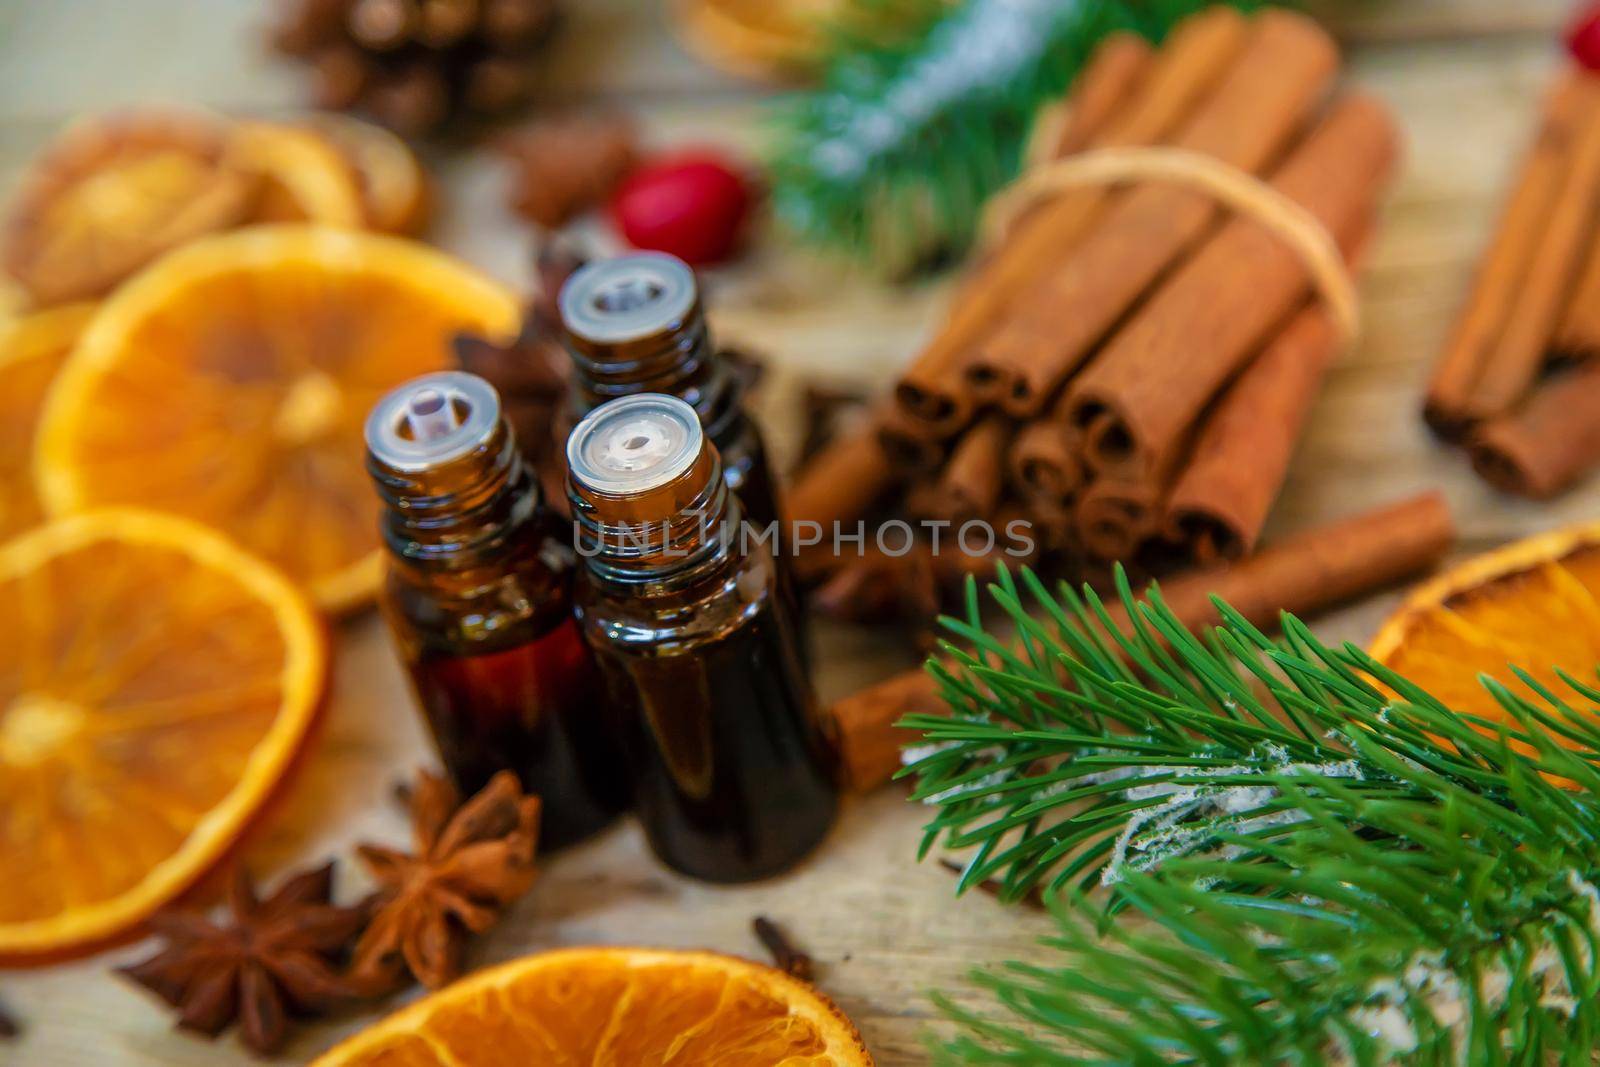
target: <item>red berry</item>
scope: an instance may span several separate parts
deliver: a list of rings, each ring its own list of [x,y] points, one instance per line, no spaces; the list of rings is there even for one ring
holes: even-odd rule
[[[625,239],[635,248],[670,253],[693,265],[706,265],[726,259],[736,248],[754,197],[744,175],[712,151],[682,152],[647,162],[635,170],[617,191],[610,206],[614,224]]]
[[[1590,6],[1570,28],[1567,35],[1567,46],[1574,59],[1585,68],[1592,71],[1600,71],[1600,4]]]

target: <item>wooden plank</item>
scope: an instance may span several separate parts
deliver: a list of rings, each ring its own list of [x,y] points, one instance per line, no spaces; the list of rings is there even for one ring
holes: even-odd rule
[[[1438,484],[1456,506],[1469,549],[1595,513],[1600,487],[1591,484],[1550,507],[1507,501],[1475,481],[1460,455],[1431,441],[1416,414],[1418,393],[1486,237],[1554,54],[1550,36],[1565,14],[1565,1],[1409,0],[1351,7],[1338,17],[1353,46],[1351,79],[1393,103],[1408,133],[1409,155],[1366,279],[1366,336],[1331,376],[1271,527],[1283,532]],[[884,1067],[923,1063],[922,1035],[934,1023],[925,990],[942,987],[979,1006],[959,977],[974,964],[1030,955],[1048,920],[977,896],[955,903],[948,874],[912,858],[924,814],[892,790],[852,805],[824,849],[795,875],[757,886],[713,889],[670,875],[649,859],[636,828],[627,824],[548,863],[540,884],[473,961],[480,964],[553,946],[595,942],[671,944],[758,955],[747,922],[763,912],[781,920],[822,962],[821,984],[859,1023]],[[163,95],[252,110],[283,110],[300,97],[296,72],[259,53],[260,0],[144,0],[139,4],[68,0],[57,4],[9,5],[0,16],[0,186],[6,186],[66,115]],[[949,280],[892,290],[766,239],[749,259],[709,277],[714,326],[725,339],[763,352],[774,368],[760,409],[780,452],[792,448],[798,386],[809,376],[870,385],[885,382],[941,310]],[[405,823],[388,798],[390,782],[430,756],[379,622],[367,616],[340,631],[336,689],[318,751],[249,855],[262,872],[347,853],[354,840],[404,841]],[[759,142],[758,105],[729,80],[688,62],[667,35],[661,11],[621,0],[573,4],[572,49],[553,59],[547,73],[571,92],[597,92],[627,103],[657,144],[706,139],[752,151]],[[161,1010],[107,972],[143,950],[130,948],[72,964],[0,975],[0,996],[28,1027],[21,1042],[0,1046],[0,1061],[33,1064],[211,1065],[253,1063],[232,1037],[214,1045],[172,1034]],[[526,277],[527,236],[506,222],[496,164],[481,155],[447,161],[440,242],[512,282]],[[909,661],[909,652],[883,630],[822,627],[822,691],[835,696]],[[1386,593],[1323,619],[1318,628],[1326,638],[1364,640],[1400,594]],[[302,1060],[372,1020],[365,1012],[306,1029],[289,1053]],[[347,865],[340,894],[355,897],[364,881]]]
[[[1500,37],[1511,34],[1554,35],[1572,15],[1572,5],[1563,0],[1518,0],[1510,3],[1496,0],[1313,0],[1306,6],[1312,14],[1327,21],[1345,41],[1364,43],[1383,43],[1454,40],[1471,37]]]

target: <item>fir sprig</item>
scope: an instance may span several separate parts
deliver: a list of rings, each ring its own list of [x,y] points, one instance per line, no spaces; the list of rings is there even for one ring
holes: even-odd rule
[[[1044,101],[1061,96],[1095,44],[1114,30],[1132,30],[1159,41],[1178,20],[1211,4],[1212,0],[924,0],[872,0],[893,6],[898,23],[920,24],[920,31],[890,35],[841,32],[819,88],[782,100],[773,116],[774,147],[769,159],[775,211],[804,240],[843,251],[885,273],[903,274],[960,253],[971,240],[984,200],[1015,176],[1034,114]],[[1255,7],[1263,0],[1229,0],[1237,6]]]
[[[954,718],[914,717],[931,747],[914,765],[919,797],[939,807],[925,841],[973,849],[962,887],[997,875],[1013,897],[1041,884],[1056,888],[1061,927],[1048,964],[1011,964],[976,976],[999,1004],[996,1016],[941,1004],[964,1032],[940,1049],[950,1063],[1417,1063],[1588,1062],[1599,1037],[1600,730],[1594,725],[1600,690],[1568,676],[1561,695],[1518,671],[1525,693],[1484,677],[1505,719],[1458,714],[1352,646],[1330,650],[1290,616],[1278,644],[1223,606],[1223,624],[1200,637],[1188,634],[1154,596],[1140,604],[1118,578],[1135,633],[1122,638],[1094,594],[1051,596],[1028,571],[1021,576],[1036,610],[1026,610],[1019,586],[1004,571],[991,592],[1019,628],[1015,644],[1000,643],[978,624],[976,594],[969,592],[969,619],[948,624],[966,643],[940,672]]]
[[[941,1049],[945,1062],[1037,1065],[1162,1063],[1277,1064],[1357,1063],[1463,1064],[1591,1062],[1600,1024],[1596,893],[1592,811],[1535,801],[1533,818],[1495,807],[1474,817],[1444,804],[1417,801],[1380,805],[1326,797],[1325,786],[1283,777],[1275,783],[1311,817],[1308,825],[1271,850],[1276,864],[1184,858],[1156,873],[1131,874],[1117,894],[1153,923],[1100,922],[1100,905],[1081,898],[1060,909],[1061,927],[1047,966],[1012,964],[977,976],[1005,1013],[999,1019],[940,1002],[966,1032]],[[1361,824],[1385,833],[1382,846],[1350,830],[1347,821],[1359,815]]]
[[[1214,846],[1216,835],[1244,829],[1267,841],[1300,819],[1296,810],[1268,781],[1273,775],[1314,775],[1375,803],[1417,798],[1417,766],[1461,793],[1504,805],[1508,790],[1496,731],[1525,746],[1547,741],[1552,732],[1570,740],[1586,767],[1600,767],[1600,729],[1595,720],[1550,696],[1551,709],[1521,705],[1537,730],[1455,712],[1352,646],[1335,651],[1320,644],[1301,621],[1285,616],[1279,644],[1223,604],[1224,624],[1196,637],[1161,604],[1158,587],[1140,603],[1119,575],[1119,590],[1134,622],[1131,636],[1118,631],[1097,595],[1062,586],[1055,597],[1026,569],[1018,581],[1002,570],[991,596],[1014,622],[1019,639],[1008,645],[985,630],[974,591],[970,592],[967,620],[943,620],[964,645],[945,644],[946,662],[935,667],[954,716],[911,716],[901,725],[924,732],[925,745],[911,750],[916,799],[937,804],[921,846],[973,850],[960,889],[996,878],[1007,899],[1074,884],[1081,890]],[[1592,770],[1585,784],[1600,784],[1600,770]],[[1513,695],[1490,681],[1504,701]],[[1587,702],[1594,689],[1574,689]]]

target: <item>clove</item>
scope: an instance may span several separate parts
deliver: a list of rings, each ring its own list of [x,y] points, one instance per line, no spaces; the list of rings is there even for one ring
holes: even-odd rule
[[[1003,886],[998,880],[990,878],[976,884],[975,888],[997,898],[1003,899]],[[1018,901],[1033,907],[1040,908],[1044,906],[1040,892],[1036,886]],[[966,870],[963,865],[948,858],[940,858],[939,863],[946,870],[958,876]]]
[[[756,916],[752,924],[755,934],[772,957],[777,968],[792,976],[808,982],[814,981],[814,962],[808,954],[796,947],[778,925],[766,916]]]

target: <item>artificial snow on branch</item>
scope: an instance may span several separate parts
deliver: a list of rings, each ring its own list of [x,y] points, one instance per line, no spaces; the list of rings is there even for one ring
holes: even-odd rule
[[[1223,624],[1201,635],[1184,631],[1158,597],[1138,602],[1119,573],[1118,590],[1137,627],[1131,638],[1115,632],[1093,592],[1048,591],[1034,575],[1001,572],[991,592],[1019,637],[1003,644],[981,624],[974,591],[967,620],[945,620],[955,637],[940,675],[954,716],[907,719],[926,739],[907,771],[918,778],[915,796],[937,807],[923,843],[970,851],[960,889],[992,880],[1012,899],[1043,886],[1061,924],[1041,963],[1007,963],[973,975],[995,1000],[988,1013],[939,1000],[961,1031],[937,1050],[946,1063],[1589,1063],[1600,1042],[1600,912],[1600,726],[1600,689],[1570,677],[1559,694],[1519,671],[1517,690],[1483,677],[1504,715],[1496,720],[1455,712],[1353,646],[1327,648],[1288,615],[1276,643],[1221,604]]]
[[[770,157],[774,206],[779,218],[806,241],[840,250],[884,273],[903,275],[961,253],[971,241],[983,203],[1016,175],[1035,111],[1065,90],[1096,43],[1114,30],[1132,30],[1157,41],[1181,18],[1210,5],[1206,0],[963,0],[914,0],[896,5],[900,24],[921,25],[921,32],[880,35],[840,32],[820,87],[780,101],[773,116],[775,142]],[[1259,0],[1232,0],[1236,6],[1257,7]],[[908,18],[906,10],[920,7],[919,17]]]

